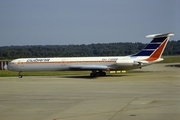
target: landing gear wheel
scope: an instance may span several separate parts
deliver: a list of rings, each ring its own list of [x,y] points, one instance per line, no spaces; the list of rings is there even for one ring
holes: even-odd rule
[[[98,74],[99,72],[99,76],[106,76],[106,72],[104,72],[101,70],[99,70]]]
[[[100,72],[92,71],[92,73],[90,73],[90,77],[102,76],[106,76],[106,72],[104,72],[101,70],[98,71]]]
[[[20,78],[22,78],[22,75],[17,76]]]
[[[22,75],[20,73],[22,72],[19,72],[18,75],[19,78],[22,78]]]
[[[96,73],[90,73],[90,77],[96,77],[97,76]]]
[[[106,72],[101,72],[100,75],[102,76],[106,76]]]

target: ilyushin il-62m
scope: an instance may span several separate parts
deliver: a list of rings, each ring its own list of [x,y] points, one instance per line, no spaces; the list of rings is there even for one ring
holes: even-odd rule
[[[22,78],[21,72],[26,71],[77,71],[92,71],[90,74],[91,77],[101,76],[105,76],[106,75],[106,71],[112,71],[128,70],[141,68],[145,66],[150,65],[157,62],[164,60],[161,56],[165,48],[170,36],[171,36],[175,35],[171,33],[168,33],[164,34],[156,34],[145,36],[148,38],[152,38],[152,41],[143,49],[139,52],[131,55],[123,56],[110,56],[104,57],[106,56],[100,57],[66,57],[46,58],[20,58],[13,60],[8,63],[9,64],[4,66],[4,68],[8,70],[20,72],[18,73],[19,78]]]

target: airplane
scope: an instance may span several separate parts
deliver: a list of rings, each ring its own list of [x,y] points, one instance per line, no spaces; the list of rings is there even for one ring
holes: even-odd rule
[[[9,62],[8,64],[3,67],[7,70],[15,71],[19,72],[18,75],[19,78],[22,78],[21,72],[28,71],[92,71],[90,74],[91,77],[102,76],[106,76],[106,71],[128,70],[141,68],[145,66],[150,65],[154,63],[162,61],[164,59],[161,56],[163,52],[170,37],[174,35],[173,33],[167,33],[163,34],[154,34],[145,36],[148,38],[151,38],[152,40],[146,47],[139,52],[131,55],[123,56],[113,56],[93,57],[65,57],[45,58],[21,58],[15,59]]]

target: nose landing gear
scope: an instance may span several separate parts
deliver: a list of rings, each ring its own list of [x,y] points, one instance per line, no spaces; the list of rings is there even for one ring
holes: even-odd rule
[[[18,73],[18,77],[21,78],[22,78],[21,71]]]

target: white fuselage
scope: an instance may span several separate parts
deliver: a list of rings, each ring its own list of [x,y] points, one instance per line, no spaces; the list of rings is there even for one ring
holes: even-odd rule
[[[137,64],[136,61],[138,61],[147,58],[145,57],[135,57],[133,58],[129,56],[120,57],[118,56],[114,56],[110,57],[70,57],[64,58],[66,57],[58,58],[60,57],[54,58],[26,58],[16,59],[12,61],[8,64],[8,70],[17,71],[58,71],[65,70],[63,71],[70,70],[113,70],[121,70],[134,69],[142,67],[147,65],[151,63],[149,63],[142,65]]]

